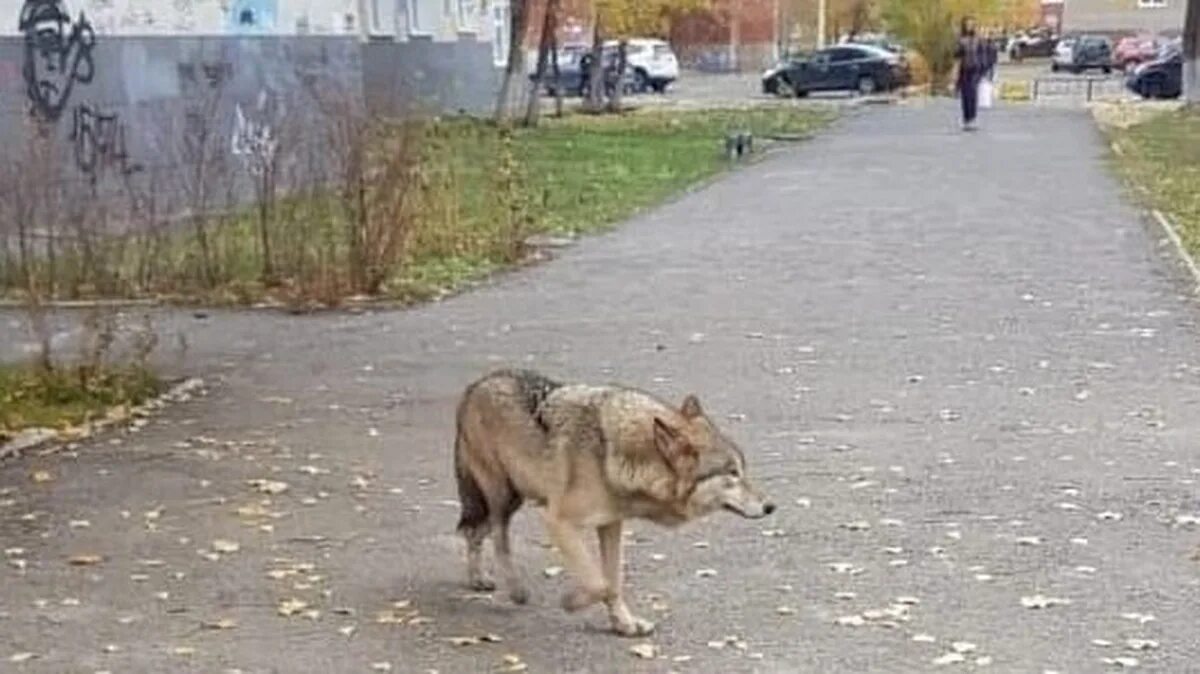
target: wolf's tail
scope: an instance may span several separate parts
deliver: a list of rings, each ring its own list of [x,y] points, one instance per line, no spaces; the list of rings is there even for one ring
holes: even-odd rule
[[[456,439],[454,465],[461,509],[461,513],[457,526],[457,531],[462,532],[477,528],[487,522],[489,518],[489,508],[483,491],[465,463],[463,456],[465,439],[460,429]]]

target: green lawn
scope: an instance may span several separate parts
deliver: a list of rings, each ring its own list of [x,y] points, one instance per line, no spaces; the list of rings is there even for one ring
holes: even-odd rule
[[[520,170],[520,198],[530,217],[529,233],[586,234],[604,230],[730,167],[723,153],[723,139],[730,130],[750,129],[761,143],[769,135],[809,137],[833,119],[831,113],[783,108],[770,109],[678,112],[655,111],[619,116],[571,116],[564,119],[547,119],[536,129],[515,131],[512,147]],[[471,123],[451,141],[462,182],[461,229],[451,240],[485,235],[495,214],[486,185],[490,157],[496,153],[496,138],[489,133],[473,134],[468,130],[478,125]],[[458,253],[438,245],[417,245],[409,264],[399,272],[394,289],[405,288],[418,297],[425,292],[451,287],[505,264],[485,247]]]
[[[49,373],[41,372],[30,366],[0,364],[0,443],[20,430],[33,427],[63,429],[105,416],[114,407],[124,405],[136,405],[161,392],[161,382],[146,369],[134,367],[112,368],[97,376],[82,377],[78,369],[59,369]]]
[[[1135,185],[1149,206],[1167,214],[1176,225],[1186,248],[1195,256],[1200,256],[1200,112],[1194,110],[1165,113],[1133,127],[1114,132],[1114,141],[1118,150],[1118,162],[1125,177]]]
[[[572,115],[562,119],[546,118],[537,129],[518,129],[507,135],[490,123],[455,118],[429,123],[380,125],[365,141],[369,180],[364,190],[336,183],[280,198],[268,208],[221,209],[154,234],[71,250],[69,240],[60,244],[54,261],[38,260],[34,266],[42,293],[59,297],[163,297],[186,303],[243,304],[272,299],[293,305],[334,304],[344,297],[365,292],[402,302],[423,300],[517,261],[523,240],[535,233],[584,234],[609,227],[729,167],[722,148],[728,131],[748,129],[761,141],[772,134],[806,138],[832,119],[832,113],[781,107],[722,111],[658,111],[606,116]],[[385,255],[363,261],[357,232],[387,232],[394,226],[401,243]],[[20,296],[24,273],[0,258],[0,291]],[[269,213],[266,227],[272,252],[269,265],[262,249],[260,213]],[[403,167],[395,160],[416,146],[423,160]],[[354,273],[365,268],[383,283],[365,283]],[[369,222],[354,215],[370,211]],[[368,223],[356,230],[348,222]],[[197,230],[205,231],[203,248]]]

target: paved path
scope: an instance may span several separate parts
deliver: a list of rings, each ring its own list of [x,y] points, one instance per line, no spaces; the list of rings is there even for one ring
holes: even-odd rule
[[[0,539],[7,550],[0,573],[0,670],[7,672],[360,672],[492,672],[512,653],[535,672],[925,672],[957,646],[964,661],[944,670],[1099,672],[1135,657],[1144,671],[1196,672],[1200,563],[1188,559],[1199,543],[1196,446],[1200,373],[1195,303],[1182,297],[1186,285],[1105,170],[1102,141],[1081,114],[1047,110],[994,112],[979,135],[958,134],[950,106],[882,109],[852,117],[826,137],[775,157],[488,288],[415,311],[320,318],[225,314],[201,321],[182,318],[197,362],[211,362],[221,385],[204,399],[175,408],[138,434],[96,442],[73,455],[32,458],[0,467]],[[449,452],[453,401],[467,380],[501,363],[534,365],[565,378],[626,379],[676,398],[695,390],[748,450],[752,471],[783,507],[768,523],[748,523],[723,515],[674,533],[639,525],[627,563],[639,610],[660,618],[659,661],[635,659],[628,641],[605,635],[602,612],[567,617],[555,606],[565,579],[541,577],[554,561],[533,513],[518,516],[518,551],[535,595],[521,609],[464,593]],[[246,484],[255,478],[287,483],[288,491],[269,497]],[[489,634],[504,641],[457,646],[446,639]],[[102,555],[98,564],[68,566],[71,555]],[[408,610],[423,618],[404,625],[384,624]]]

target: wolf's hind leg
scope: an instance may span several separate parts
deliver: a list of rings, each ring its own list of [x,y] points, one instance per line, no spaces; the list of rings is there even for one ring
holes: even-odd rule
[[[503,577],[510,599],[517,604],[525,604],[528,600],[528,593],[514,564],[511,551],[510,528],[511,519],[524,501],[510,484],[502,496],[504,503],[493,509],[492,527],[494,532],[493,542],[497,564]]]

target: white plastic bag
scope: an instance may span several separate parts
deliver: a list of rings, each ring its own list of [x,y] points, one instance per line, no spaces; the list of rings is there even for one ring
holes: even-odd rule
[[[985,109],[993,107],[995,90],[994,86],[990,79],[985,77],[980,80],[978,86],[978,106]]]

